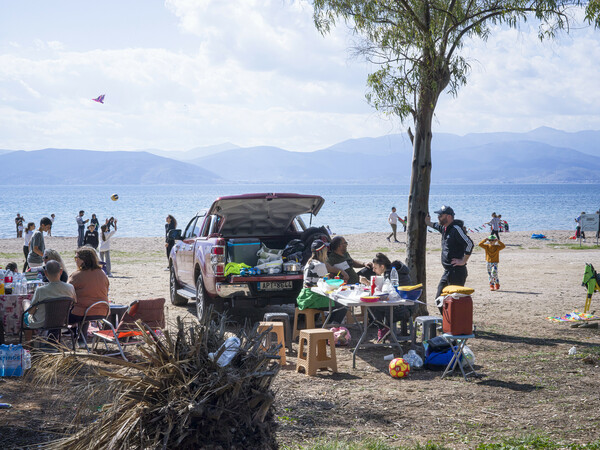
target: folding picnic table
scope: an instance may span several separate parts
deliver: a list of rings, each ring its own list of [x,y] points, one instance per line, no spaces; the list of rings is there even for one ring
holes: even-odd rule
[[[316,286],[310,289],[314,292],[327,297],[331,300],[350,308],[357,306],[363,307],[363,324],[361,328],[362,333],[353,351],[353,368],[356,368],[356,354],[361,345],[364,347],[371,346],[394,346],[401,348],[399,341],[410,341],[412,338],[412,333],[408,336],[397,336],[395,330],[395,322],[393,319],[393,308],[397,306],[410,306],[414,305],[414,301],[401,299],[370,302],[361,301],[360,298],[366,294],[360,290],[353,290],[335,291],[331,293],[326,293]],[[389,332],[390,344],[380,343],[362,344],[366,340],[368,328],[379,323],[370,313],[371,308],[380,308],[383,307],[390,307],[390,323]]]

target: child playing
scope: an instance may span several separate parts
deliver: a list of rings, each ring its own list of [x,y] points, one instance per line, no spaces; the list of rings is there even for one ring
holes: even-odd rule
[[[97,249],[99,244],[99,238],[98,231],[96,231],[95,225],[90,223],[90,225],[88,225],[88,231],[86,231],[84,238],[84,245],[89,246],[95,249]]]
[[[479,244],[485,251],[486,254],[487,268],[489,279],[490,287],[490,291],[499,290],[500,288],[498,273],[499,253],[506,246],[494,235],[490,235],[489,237],[482,240]]]
[[[105,262],[106,266],[106,272],[108,277],[113,277],[111,270],[112,270],[110,256],[110,247],[111,237],[116,233],[117,229],[117,220],[112,218],[114,229],[113,231],[109,231],[109,220],[107,219],[105,224],[100,227],[101,231],[100,236],[99,248],[100,256],[101,261]]]

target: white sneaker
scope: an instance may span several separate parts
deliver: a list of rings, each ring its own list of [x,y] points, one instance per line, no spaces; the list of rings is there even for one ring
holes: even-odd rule
[[[167,267],[163,270],[165,271],[169,271],[170,269],[171,268]]]
[[[110,273],[106,276],[111,277],[113,277],[113,275],[114,274]]]

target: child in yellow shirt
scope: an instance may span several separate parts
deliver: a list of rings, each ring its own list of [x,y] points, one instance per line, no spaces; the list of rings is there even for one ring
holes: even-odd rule
[[[495,235],[492,235],[487,238],[483,239],[479,244],[485,251],[486,254],[487,268],[489,279],[490,287],[490,291],[499,290],[500,288],[498,273],[499,253],[506,245],[500,241]]]

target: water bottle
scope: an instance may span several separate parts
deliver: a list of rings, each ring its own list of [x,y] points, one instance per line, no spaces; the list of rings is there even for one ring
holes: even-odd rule
[[[399,286],[399,278],[398,273],[395,267],[392,267],[390,274],[390,280],[393,287],[395,288]]]
[[[241,344],[239,338],[235,337],[230,337],[224,342],[217,352],[209,353],[208,358],[214,361],[215,356],[221,349],[226,348],[216,362],[219,366],[223,367],[227,365],[231,362],[238,352]]]

